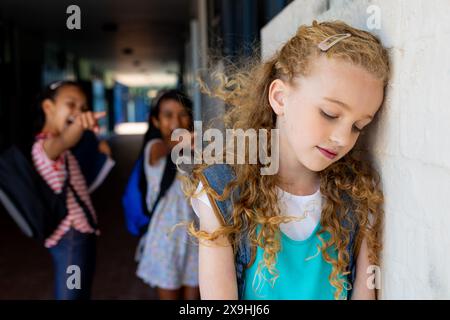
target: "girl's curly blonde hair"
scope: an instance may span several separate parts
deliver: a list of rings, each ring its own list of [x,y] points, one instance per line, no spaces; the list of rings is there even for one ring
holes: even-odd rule
[[[270,154],[270,129],[275,128],[276,116],[271,107],[268,99],[269,87],[272,81],[278,78],[292,83],[294,77],[306,75],[312,60],[321,55],[348,62],[361,67],[383,82],[386,87],[389,76],[389,60],[387,50],[383,47],[378,38],[368,32],[356,29],[340,21],[318,23],[315,20],[311,26],[301,25],[296,33],[273,57],[262,63],[247,64],[246,68],[236,68],[215,74],[220,83],[211,89],[204,85],[203,90],[211,96],[221,99],[229,108],[224,118],[225,128],[242,129],[267,129],[269,133],[268,149]],[[381,232],[383,213],[383,196],[380,186],[379,176],[368,160],[362,157],[368,153],[355,147],[351,152],[319,173],[321,181],[320,190],[324,200],[321,217],[322,228],[318,235],[322,243],[321,251],[325,260],[333,265],[329,280],[336,289],[335,298],[346,297],[344,289],[348,289],[344,275],[348,274],[349,256],[346,248],[350,240],[350,229],[343,227],[352,225],[356,221],[358,228],[355,244],[355,257],[363,238],[367,239],[370,263],[378,266],[381,247]],[[293,219],[281,215],[277,199],[277,175],[260,175],[260,169],[265,166],[259,162],[255,164],[239,164],[231,165],[236,175],[236,179],[228,184],[223,194],[219,195],[206,184],[205,189],[212,199],[222,200],[228,198],[236,187],[240,188],[239,199],[234,200],[232,219],[213,233],[198,230],[192,222],[188,231],[199,239],[214,240],[221,236],[228,237],[236,253],[241,236],[247,233],[251,243],[253,264],[256,246],[260,246],[264,251],[264,266],[276,281],[278,274],[275,265],[275,258],[280,249],[279,233],[281,224]],[[190,177],[184,180],[184,190],[187,196],[195,196],[195,191],[206,165],[202,164],[194,167]],[[319,51],[318,44],[330,36],[349,32],[352,36],[342,40],[325,52]],[[337,250],[337,258],[332,257],[329,253],[329,248]],[[321,235],[327,231],[331,236],[325,241]],[[349,215],[350,209],[355,216],[352,220]],[[342,197],[348,197],[352,201],[344,201]],[[256,233],[259,225],[260,232]]]

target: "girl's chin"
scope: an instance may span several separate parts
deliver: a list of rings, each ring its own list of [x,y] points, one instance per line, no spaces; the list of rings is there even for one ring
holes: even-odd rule
[[[300,164],[306,168],[307,169],[313,172],[318,172],[322,171],[328,167],[331,163],[324,163],[324,161],[320,159],[312,159],[305,161],[303,161],[299,159]]]

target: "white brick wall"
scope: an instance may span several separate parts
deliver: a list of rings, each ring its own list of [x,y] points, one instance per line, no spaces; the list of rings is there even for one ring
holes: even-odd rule
[[[309,24],[314,20],[342,20],[358,28],[368,29],[366,21],[369,15],[366,11],[369,5],[377,5],[381,10],[381,30],[370,30],[378,35],[389,49],[393,66],[392,80],[389,86],[385,104],[380,114],[380,118],[368,140],[372,147],[375,164],[381,172],[386,201],[385,208],[386,213],[382,270],[382,299],[450,299],[450,4],[449,0],[426,1],[422,0],[380,0],[376,1],[360,0],[329,0],[329,11],[326,0],[296,0],[264,27],[261,33],[263,58],[267,58],[285,41],[294,34],[300,24]]]

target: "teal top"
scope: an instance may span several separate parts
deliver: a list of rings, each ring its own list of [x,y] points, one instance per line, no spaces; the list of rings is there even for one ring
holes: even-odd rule
[[[307,239],[299,241],[291,239],[284,233],[280,230],[281,238],[280,242],[281,248],[277,255],[276,260],[275,267],[278,272],[278,277],[272,287],[271,282],[272,276],[267,270],[264,265],[263,258],[263,249],[257,246],[255,261],[245,273],[245,280],[244,299],[253,300],[263,299],[264,300],[287,300],[291,299],[300,300],[335,300],[334,296],[336,289],[330,284],[329,279],[332,269],[332,265],[324,260],[322,253],[320,250],[321,242],[317,234],[321,226],[319,222],[316,228]],[[336,249],[328,248],[331,257],[335,259],[337,255]],[[324,241],[329,239],[329,233],[325,232],[321,236]],[[259,275],[257,272],[259,262],[261,262],[263,267]],[[345,289],[343,291],[344,299],[347,295]]]

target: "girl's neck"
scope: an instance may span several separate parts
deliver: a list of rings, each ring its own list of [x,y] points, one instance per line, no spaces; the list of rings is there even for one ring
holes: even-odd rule
[[[58,135],[57,130],[56,130],[46,121],[43,128],[42,127],[41,133],[45,134],[49,134],[54,136]]]
[[[287,141],[282,141],[281,136],[279,150],[280,155],[279,159],[278,182],[278,186],[286,192],[296,195],[310,195],[315,193],[320,186],[320,178],[318,173],[310,170],[307,168],[296,158]]]

